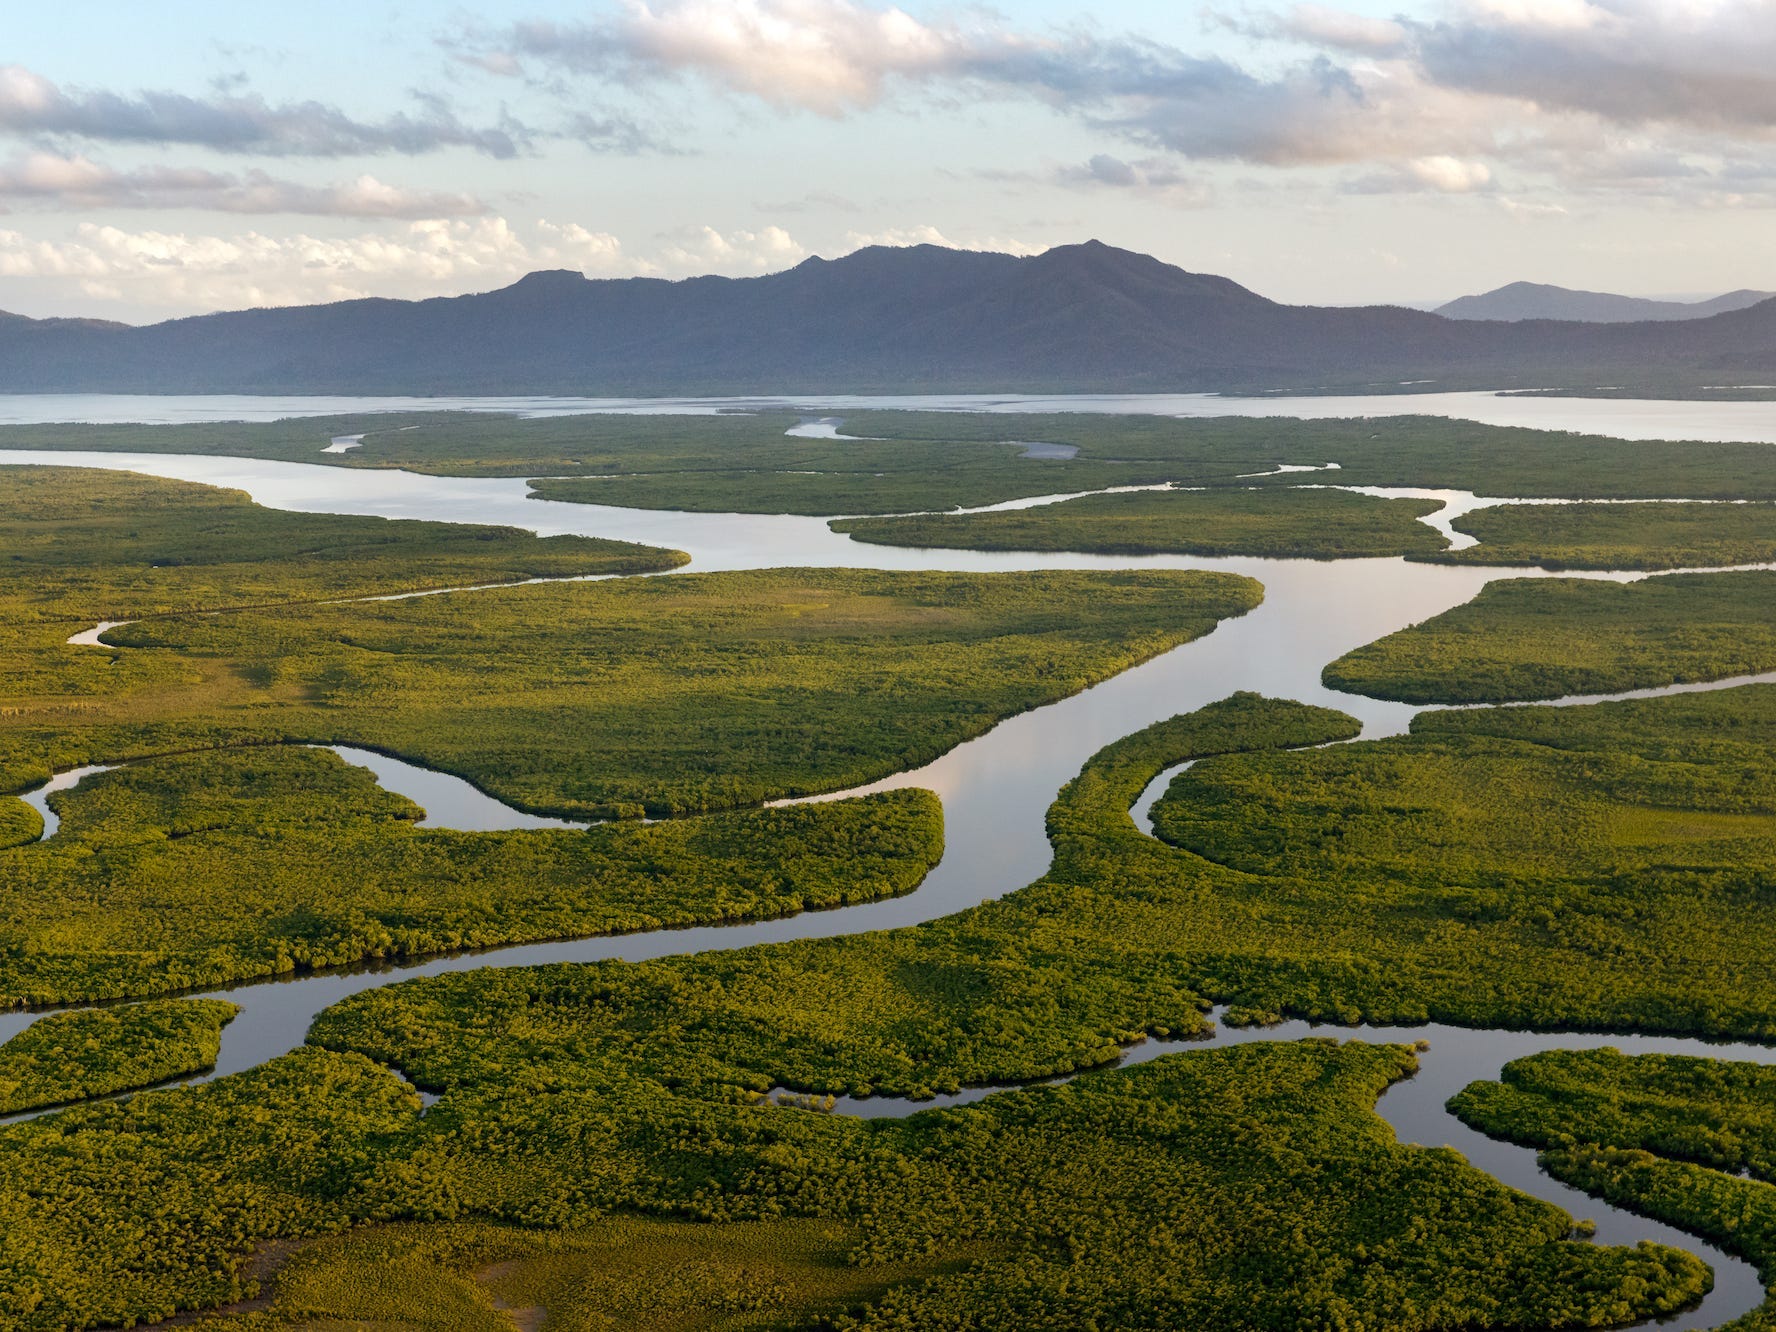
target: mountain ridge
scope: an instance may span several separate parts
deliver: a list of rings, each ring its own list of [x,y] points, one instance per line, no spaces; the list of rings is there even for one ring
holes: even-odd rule
[[[781,272],[749,277],[591,278],[571,270],[540,270],[492,291],[408,301],[371,297],[319,305],[227,311],[136,327],[91,321],[0,319],[0,392],[700,395],[777,393],[1243,391],[1372,388],[1430,379],[1442,387],[1538,388],[1613,383],[1632,377],[1701,385],[1741,375],[1776,375],[1776,301],[1697,320],[1616,324],[1466,321],[1397,306],[1325,307],[1282,305],[1219,275],[1194,273],[1143,254],[1091,241],[1024,256],[923,247],[868,247],[838,259],[811,258]]]
[[[1706,300],[1690,302],[1634,297],[1528,282],[1514,282],[1488,292],[1458,298],[1435,308],[1433,312],[1449,319],[1515,321],[1538,319],[1610,323],[1692,320],[1744,309],[1776,297],[1776,293],[1742,288]]]

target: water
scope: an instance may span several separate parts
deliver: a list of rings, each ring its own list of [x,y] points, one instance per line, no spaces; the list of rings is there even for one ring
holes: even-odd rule
[[[425,816],[413,824],[417,828],[468,831],[507,831],[540,828],[573,828],[586,826],[569,820],[533,814],[510,807],[462,778],[443,772],[424,768],[386,754],[350,746],[316,746],[329,749],[351,764],[369,769],[384,789],[407,798],[425,810]]]
[[[60,818],[48,804],[48,796],[59,792],[73,789],[89,776],[113,770],[118,765],[87,765],[55,774],[43,785],[18,797],[38,811],[43,822],[43,832],[39,840],[46,840],[56,835],[60,825]]]
[[[890,408],[984,412],[1079,412],[1204,417],[1215,416],[1325,418],[1412,415],[1443,416],[1497,425],[1576,431],[1625,439],[1776,442],[1776,403],[1520,397],[1466,391],[1334,396],[1221,397],[1207,394],[992,395],[848,395],[771,397],[596,398],[563,396],[426,398],[326,396],[28,394],[0,396],[0,425],[57,422],[126,423],[132,422],[267,421],[302,415],[459,410],[554,416],[602,412],[706,415],[738,410],[790,410],[812,414]],[[799,432],[814,438],[837,438],[837,419],[811,419]]]
[[[695,570],[815,566],[992,571],[1073,568],[1188,568],[1225,570],[1255,576],[1267,587],[1264,605],[1205,636],[1066,700],[1014,717],[919,769],[859,789],[924,786],[944,799],[947,845],[943,859],[917,891],[902,898],[782,920],[518,946],[409,964],[239,985],[219,992],[244,1010],[226,1031],[214,1077],[248,1068],[300,1045],[315,1014],[353,993],[406,978],[496,965],[648,958],[912,924],[1012,891],[1041,875],[1050,863],[1043,817],[1056,792],[1098,748],[1154,722],[1245,689],[1340,708],[1361,720],[1365,739],[1403,732],[1417,708],[1335,693],[1318,681],[1323,664],[1357,646],[1463,603],[1493,578],[1540,572],[1448,567],[1382,559],[1331,562],[912,550],[856,544],[812,518],[631,510],[530,500],[523,481],[437,477],[225,458],[12,451],[5,461],[110,467],[237,487],[271,508],[509,524],[545,533],[583,533],[668,546],[690,552]],[[1493,1076],[1502,1062],[1537,1050],[1595,1044],[1594,1038],[1446,1028],[1365,1031],[1374,1039],[1434,1040],[1424,1072],[1386,1093],[1379,1109],[1409,1141],[1452,1143],[1507,1182],[1600,1221],[1600,1238],[1616,1243],[1654,1237],[1704,1254],[1717,1269],[1717,1289],[1699,1311],[1667,1324],[1674,1328],[1709,1326],[1755,1306],[1763,1295],[1748,1267],[1686,1236],[1566,1189],[1536,1171],[1532,1153],[1474,1135],[1441,1112],[1442,1100],[1472,1078]],[[487,811],[488,797],[459,780],[357,750],[349,756],[453,826]],[[1776,405],[1683,403],[1688,438],[1776,438]],[[1484,395],[1446,395],[1535,407],[1546,425],[1551,410],[1624,409],[1621,402],[1492,399]],[[1622,1037],[1611,1044],[1719,1055],[1723,1050],[1700,1042]],[[1262,402],[1268,413],[1314,415],[1312,399]],[[1262,1032],[1226,1033],[1222,1040],[1294,1039],[1297,1024]],[[991,399],[979,409],[1041,410],[1054,400]],[[1065,401],[1090,410],[1138,410],[1121,398]],[[24,1028],[34,1015],[0,1013],[0,1039]],[[303,402],[303,410],[361,410],[361,404]],[[1426,410],[1393,397],[1376,400],[1391,410]],[[1477,498],[1454,492],[1430,492],[1456,506]],[[1226,414],[1229,400],[1201,399],[1214,407],[1192,414]],[[1130,1053],[1137,1060],[1163,1050],[1154,1042]],[[1761,1047],[1738,1047],[1741,1057],[1770,1058]],[[536,400],[535,410],[566,410],[558,400]],[[1339,416],[1358,409],[1350,399],[1336,399]],[[1581,574],[1627,580],[1640,574]],[[0,399],[0,417],[18,407]],[[435,407],[431,400],[389,406]],[[836,407],[878,404],[848,399]]]

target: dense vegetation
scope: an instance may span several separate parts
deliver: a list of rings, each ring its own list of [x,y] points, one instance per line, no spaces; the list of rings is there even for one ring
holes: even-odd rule
[[[233,1004],[214,1000],[164,1000],[112,1008],[83,1009],[46,1015],[0,1046],[0,1113],[11,1113],[140,1088],[214,1066],[224,1025],[239,1011]]]
[[[987,575],[780,570],[498,588],[467,595],[156,618],[108,632],[117,654],[69,648],[25,660],[0,696],[0,772],[15,788],[80,763],[252,739],[358,743],[464,776],[514,804],[569,815],[681,813],[845,787],[924,762],[1009,715],[1075,692],[1256,606],[1260,585],[1232,575],[1170,571]]]
[[[861,541],[888,545],[986,550],[1075,551],[1104,554],[1178,553],[1211,556],[1243,555],[1329,559],[1429,553],[1444,549],[1445,539],[1418,519],[1442,507],[1438,501],[1380,499],[1333,489],[1272,488],[1152,492],[1096,495],[1028,509],[976,514],[838,520],[830,526]]]
[[[0,715],[0,726],[35,729],[45,741],[27,757],[0,740],[0,789],[15,790],[42,782],[55,770],[83,763],[82,727],[122,718],[146,733],[157,716],[187,714],[201,701],[248,687],[230,664],[146,660],[66,643],[101,621],[377,595],[466,584],[666,569],[683,562],[681,553],[580,537],[538,538],[517,529],[288,513],[258,507],[236,492],[101,470],[0,467]],[[17,844],[38,834],[36,815],[9,802],[0,822],[0,845]],[[162,728],[159,749],[215,742],[200,726],[192,733]]]
[[[1720,567],[1776,561],[1776,507],[1766,503],[1639,503],[1635,504],[1503,505],[1482,508],[1456,519],[1451,526],[1478,539],[1481,545],[1435,555],[1442,562],[1497,565],[1537,565],[1552,569],[1664,569]]]
[[[1620,692],[1684,682],[1709,681],[1776,670],[1776,572],[1744,571],[1666,575],[1629,583],[1581,579],[1513,579],[1488,583],[1472,601],[1357,649],[1329,664],[1322,674],[1327,686],[1349,692],[1416,703],[1480,703]]]
[[[1767,1288],[1776,1287],[1776,1132],[1776,1070],[1766,1065],[1658,1055],[1629,1056],[1608,1050],[1550,1052],[1507,1064],[1500,1083],[1475,1082],[1452,1100],[1451,1107],[1463,1120],[1493,1135],[1542,1149],[1540,1163],[1554,1176],[1608,1200],[1700,1234],[1756,1264]],[[1775,1296],[1760,1309],[1730,1325],[1736,1332],[1763,1332],[1776,1327]]]
[[[354,1202],[393,1144],[420,1121],[421,1100],[411,1087],[363,1058],[302,1050],[256,1069],[191,1088],[138,1093],[126,1100],[80,1106],[0,1129],[0,1329],[56,1330],[159,1320],[180,1308],[205,1307],[243,1298],[242,1259],[263,1240],[338,1230],[351,1222]]]
[[[1708,1282],[1702,1264],[1669,1248],[1603,1249],[1570,1240],[1571,1217],[1493,1182],[1452,1153],[1400,1147],[1370,1107],[1414,1062],[1400,1047],[1304,1042],[1200,1052],[903,1120],[867,1120],[713,1100],[587,1050],[538,1066],[518,1052],[485,1078],[464,1078],[426,1115],[396,1077],[358,1057],[308,1049],[194,1092],[153,1093],[0,1131],[0,1327],[34,1329],[143,1318],[253,1293],[241,1256],[259,1243],[333,1233],[355,1221],[434,1220],[454,1225],[340,1236],[297,1258],[270,1309],[234,1326],[264,1328],[315,1316],[473,1327],[492,1301],[550,1312],[567,1327],[710,1326],[683,1313],[729,1315],[728,1327],[771,1325],[876,1296],[839,1326],[854,1328],[1146,1328],[1305,1329],[1356,1323],[1410,1329],[1604,1325],[1693,1302]],[[613,1208],[705,1220],[703,1228],[605,1222]],[[490,1220],[567,1229],[533,1238],[493,1229]],[[634,1265],[614,1241],[641,1240]],[[644,1276],[682,1262],[658,1287]]]
[[[1277,466],[1340,463],[1339,484],[1460,488],[1486,495],[1558,498],[1687,498],[1776,499],[1776,458],[1766,444],[1629,441],[1423,417],[1323,420],[1275,418],[1188,418],[1080,413],[857,412],[845,417],[843,440],[784,437],[796,415],[769,411],[711,416],[590,415],[529,419],[469,412],[303,418],[256,424],[6,426],[0,429],[0,447],[185,453],[272,458],[347,467],[397,467],[433,473],[549,478],[535,487],[546,498],[652,508],[816,514],[887,514],[1142,484],[1293,486],[1327,479],[1302,472],[1252,478]],[[1037,441],[1078,447],[1071,460],[1024,458],[1022,446],[1006,441]],[[344,454],[321,453],[332,436],[362,433],[362,445]]]
[[[370,773],[327,751],[279,746],[165,757],[97,775],[54,798],[63,826],[50,840],[0,852],[8,892],[0,902],[0,1006],[162,993],[322,966],[414,956],[515,942],[779,916],[910,892],[942,855],[942,807],[928,791],[901,790],[855,799],[657,823],[495,833],[416,829],[417,806],[378,787]]]

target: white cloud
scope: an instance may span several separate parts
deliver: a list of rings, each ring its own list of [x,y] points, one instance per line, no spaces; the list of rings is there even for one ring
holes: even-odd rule
[[[725,234],[708,225],[680,230],[670,234],[661,259],[666,267],[683,272],[719,271],[728,273],[776,271],[790,266],[806,257],[807,251],[785,230],[776,226],[767,226],[758,231],[739,230]]]
[[[972,54],[975,39],[955,25],[924,23],[896,7],[878,8],[848,0],[626,0],[621,17],[590,25],[520,23],[483,57],[534,57],[586,70],[608,70],[620,73],[698,71],[720,84],[779,106],[793,106],[832,116],[879,102],[891,77],[921,78],[953,69]]]
[[[1415,159],[1406,166],[1412,177],[1431,189],[1446,193],[1469,193],[1486,188],[1492,182],[1492,171],[1483,163],[1463,160],[1449,155],[1434,155]]]
[[[419,220],[393,231],[338,237],[269,235],[255,231],[225,235],[149,230],[133,231],[109,225],[81,224],[59,241],[29,237],[15,230],[0,230],[0,277],[69,279],[90,298],[176,312],[334,301],[371,295],[417,297],[493,289],[536,269],[571,268],[593,276],[686,276],[712,271],[741,275],[787,267],[807,253],[788,233],[777,227],[725,234],[706,227],[651,254],[631,254],[616,236],[577,224],[540,221],[520,231],[501,217]]]
[[[637,85],[688,75],[773,106],[841,117],[917,89],[931,96],[1021,97],[1041,102],[1097,132],[1179,160],[1237,162],[1276,167],[1365,166],[1370,184],[1482,194],[1507,166],[1557,188],[1613,190],[1587,163],[1622,156],[1628,138],[1645,133],[1704,160],[1680,187],[1690,195],[1730,187],[1707,163],[1776,150],[1776,0],[1432,0],[1434,17],[1380,19],[1327,4],[1307,3],[1211,19],[1255,41],[1288,43],[1284,57],[1248,68],[1161,42],[1084,27],[1037,32],[987,10],[925,18],[871,0],[625,0],[614,17],[583,23],[531,23],[478,39],[485,52],[599,80]],[[1065,183],[1116,184],[1089,165]]]
[[[1032,244],[1011,238],[991,237],[955,240],[930,224],[904,228],[893,228],[869,233],[853,231],[847,233],[842,253],[872,246],[904,247],[922,245],[969,251],[987,251],[1027,256],[1043,253],[1050,247],[1042,244]]]

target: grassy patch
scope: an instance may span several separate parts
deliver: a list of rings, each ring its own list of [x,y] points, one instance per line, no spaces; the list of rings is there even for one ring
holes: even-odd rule
[[[263,1310],[203,1321],[214,1332],[256,1332],[260,1329],[374,1326],[396,1332],[510,1332],[543,1324],[557,1332],[598,1332],[618,1326],[642,1332],[743,1332],[799,1326],[841,1315],[899,1285],[963,1266],[966,1260],[951,1256],[864,1267],[846,1261],[857,1232],[831,1221],[781,1220],[714,1225],[632,1217],[614,1217],[573,1230],[527,1230],[485,1223],[390,1224],[309,1243],[275,1273],[275,1296]]]
[[[861,541],[887,545],[982,550],[1072,551],[1128,555],[1176,553],[1216,556],[1242,555],[1328,559],[1428,553],[1443,550],[1445,539],[1418,520],[1441,506],[1435,501],[1380,499],[1337,490],[1272,488],[1097,495],[1029,509],[966,515],[835,520],[830,526]]]
[[[1336,690],[1415,703],[1480,703],[1620,692],[1776,670],[1776,573],[1742,572],[1666,575],[1629,583],[1573,579],[1514,579],[1489,583],[1472,601],[1346,654],[1324,668],[1323,681]]]
[[[0,1113],[11,1113],[137,1089],[214,1066],[222,1029],[239,1010],[232,1004],[210,1000],[173,1000],[136,1004],[118,1008],[86,1009],[44,1016],[0,1047]]]

